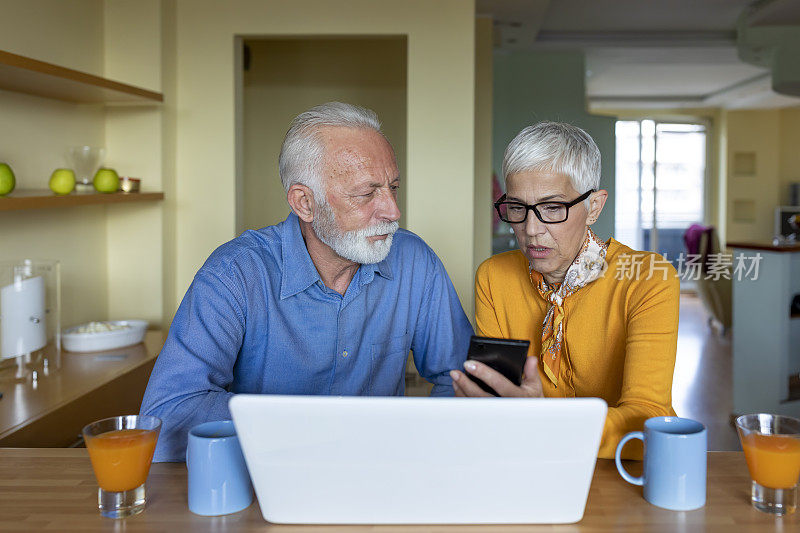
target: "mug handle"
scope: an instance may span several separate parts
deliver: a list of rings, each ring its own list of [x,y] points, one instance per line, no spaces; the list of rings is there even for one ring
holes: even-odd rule
[[[624,480],[632,484],[642,486],[643,484],[643,476],[638,477],[634,477],[626,471],[621,462],[621,452],[624,446],[629,440],[636,439],[644,440],[644,435],[642,431],[637,431],[626,434],[621,440],[616,448],[615,459],[616,466],[619,473]]]

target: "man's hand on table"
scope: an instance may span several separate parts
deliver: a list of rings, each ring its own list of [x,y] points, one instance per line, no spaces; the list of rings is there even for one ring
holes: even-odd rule
[[[465,371],[481,380],[492,388],[502,397],[525,397],[538,398],[543,397],[542,386],[538,370],[538,359],[534,357],[528,357],[524,369],[522,382],[520,386],[515,385],[500,373],[480,362],[469,360],[464,363]],[[457,397],[492,397],[492,395],[484,391],[463,372],[453,369],[450,373],[453,383],[453,388]]]

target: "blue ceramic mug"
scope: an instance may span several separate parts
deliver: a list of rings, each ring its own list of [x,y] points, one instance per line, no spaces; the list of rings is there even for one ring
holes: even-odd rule
[[[649,503],[666,509],[683,511],[696,509],[705,506],[706,496],[706,474],[707,434],[705,426],[699,422],[689,419],[674,417],[655,417],[647,420],[644,425],[644,432],[634,432],[626,434],[617,446],[615,458],[617,468],[621,476],[630,483],[642,486],[644,497]],[[644,444],[644,454],[643,475],[639,477],[632,477],[621,464],[621,451],[626,442],[632,439],[641,439]]]
[[[186,457],[188,485],[188,500],[189,508],[193,513],[206,516],[222,515],[237,512],[248,507],[253,501],[253,488],[232,420],[203,423],[194,427],[189,431]]]

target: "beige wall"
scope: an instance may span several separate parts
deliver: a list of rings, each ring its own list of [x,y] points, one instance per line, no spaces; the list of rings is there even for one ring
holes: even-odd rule
[[[765,241],[774,237],[774,207],[789,204],[789,183],[800,181],[800,107],[789,108],[768,110],[734,111],[727,113],[728,171],[729,186],[728,217],[730,229],[727,239],[733,241],[754,240]],[[736,176],[733,159],[736,152],[751,152],[756,154],[756,174],[752,177]],[[756,219],[753,223],[732,222],[734,200],[753,200],[756,206]]]
[[[728,186],[727,241],[761,241],[770,240],[772,236],[774,208],[778,204],[780,185],[779,172],[780,150],[780,110],[738,110],[727,112],[727,150]],[[738,175],[733,163],[736,153],[754,153],[756,157],[755,174],[748,176]],[[737,221],[737,202],[753,202],[754,216],[752,221]]]
[[[800,182],[800,107],[781,109],[780,115],[779,134],[780,149],[779,172],[780,179],[779,194],[779,202],[783,205],[789,205],[789,184]]]
[[[0,10],[0,49],[29,57],[97,75],[102,75],[103,67],[103,0],[3,0]]]
[[[175,305],[179,301],[197,269],[215,247],[236,235],[236,183],[235,64],[235,37],[370,35],[406,35],[408,40],[406,226],[426,240],[441,257],[470,316],[472,311],[474,156],[474,2],[458,0],[427,1],[305,0],[286,2],[275,0],[239,0],[222,3],[209,0],[178,0],[176,17],[177,47],[177,91],[176,278]],[[442,217],[441,200],[465,207]]]
[[[237,233],[247,229],[256,229],[282,221],[290,210],[278,174],[278,158],[283,137],[293,117],[316,104],[336,100],[363,106],[374,110],[381,120],[384,133],[394,147],[401,175],[405,181],[406,153],[406,38],[395,37],[378,39],[354,38],[249,40],[245,42],[250,51],[250,67],[243,75],[243,120],[244,166],[242,202],[243,207],[242,226],[237,228]],[[405,213],[404,196],[405,182],[398,197],[401,211]]]
[[[163,205],[158,203],[108,207],[107,211],[108,319],[138,318],[147,320],[153,325],[162,326],[163,304],[163,242]],[[161,91],[161,6],[159,0],[115,1],[106,2],[104,17],[104,73],[106,77],[157,91]],[[107,150],[107,165],[118,170],[119,174],[140,178],[142,191],[162,191],[162,154],[164,150],[161,133],[161,105],[106,107],[105,145]]]
[[[476,20],[475,61],[475,155],[474,202],[474,228],[473,271],[492,254],[491,244],[493,203],[492,192],[492,96],[493,82],[492,69],[493,47],[493,19],[479,16]],[[470,320],[474,318],[470,313]]]
[[[723,109],[718,111],[716,125],[716,138],[718,142],[716,145],[716,155],[714,159],[717,163],[717,197],[715,203],[717,207],[717,221],[719,229],[719,237],[721,245],[724,246],[727,241],[727,224],[729,208],[728,205],[728,118],[727,113]]]
[[[104,76],[157,92],[161,91],[161,75],[160,60],[162,31],[161,18],[161,0],[106,0],[104,10]]]
[[[175,0],[162,0],[160,16],[162,41],[161,54],[161,78],[164,100],[161,107],[162,171],[162,184],[165,195],[163,215],[162,268],[162,320],[165,327],[169,325],[176,310],[177,291],[176,278],[177,250],[177,162],[177,38],[176,34],[177,22],[177,8]]]
[[[104,319],[107,314],[106,208],[97,206],[80,209],[60,209],[0,212],[0,261],[27,258],[58,259],[62,264],[62,325],[67,326],[93,319]],[[54,168],[68,166],[66,153],[69,146],[80,144],[104,145],[104,110],[98,106],[81,106],[0,90],[0,160],[9,163],[15,171],[18,189],[47,188],[49,177]],[[103,68],[103,5],[97,0],[65,2],[57,0],[32,2],[25,0],[5,0],[0,11],[0,49],[100,75]]]

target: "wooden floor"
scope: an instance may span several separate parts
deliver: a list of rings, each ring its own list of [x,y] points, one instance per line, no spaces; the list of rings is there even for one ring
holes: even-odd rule
[[[741,450],[737,435],[728,420],[732,411],[732,354],[730,332],[724,337],[720,337],[718,330],[708,327],[708,315],[697,296],[685,294],[681,296],[678,345],[673,384],[673,405],[678,415],[700,421],[708,428],[708,450]],[[426,396],[430,390],[430,385],[411,372],[406,378],[406,396]]]
[[[730,330],[724,338],[708,325],[708,315],[697,297],[690,295],[681,295],[678,345],[673,383],[673,407],[678,415],[700,421],[708,428],[708,450],[741,450],[736,432],[729,422],[732,411],[732,351]]]

